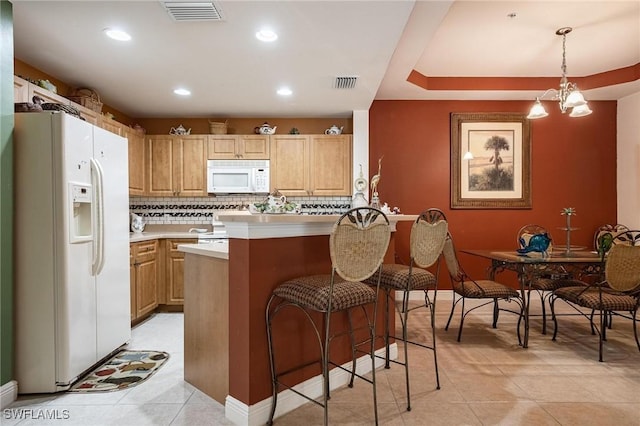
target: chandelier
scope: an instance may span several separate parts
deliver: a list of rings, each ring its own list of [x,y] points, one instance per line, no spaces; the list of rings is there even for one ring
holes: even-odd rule
[[[529,119],[535,119],[549,116],[540,100],[550,93],[553,93],[551,100],[558,101],[560,109],[563,114],[570,110],[569,117],[580,117],[588,115],[592,113],[588,106],[586,101],[575,83],[569,82],[566,75],[566,35],[572,31],[572,27],[564,27],[557,30],[555,34],[563,36],[562,53],[562,76],[560,81],[559,90],[552,88],[546,90],[541,96],[537,98],[527,117]]]

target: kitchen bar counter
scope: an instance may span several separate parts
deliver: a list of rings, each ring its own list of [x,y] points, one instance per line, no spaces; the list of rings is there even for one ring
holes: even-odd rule
[[[221,242],[215,242],[195,244],[182,244],[178,245],[178,250],[185,253],[194,254],[209,257],[228,260],[228,250],[229,246],[228,241],[224,240],[218,240]]]
[[[130,232],[129,237],[129,242],[139,242],[157,239],[197,239],[198,237],[196,233],[168,231],[153,231],[149,232],[136,233]]]
[[[267,419],[272,393],[265,320],[265,308],[274,288],[286,280],[299,276],[330,273],[329,235],[339,215],[301,215],[232,214],[219,217],[229,233],[228,261],[208,256],[212,253],[196,244],[181,245],[181,250],[185,251],[185,379],[220,402],[226,385],[228,392],[225,399],[225,416],[237,424],[264,424]],[[296,310],[282,313],[274,324],[274,332],[283,339],[277,341],[287,345],[286,350],[280,349],[278,362],[286,365],[318,358],[318,350],[313,333],[308,325],[302,321]],[[346,364],[351,358],[349,339],[338,339],[331,346],[333,360]],[[293,383],[312,382],[308,385],[321,389],[320,372],[312,367],[292,377]],[[217,352],[227,344],[227,357],[200,352],[193,358],[189,354],[201,347],[198,341],[215,345]],[[417,215],[388,215],[394,229],[398,222],[411,223]],[[393,233],[384,262],[393,264],[395,257],[395,241]],[[346,315],[337,314],[332,322],[336,327],[347,327]],[[383,324],[382,305],[380,302],[377,325],[381,330]],[[341,380],[332,380],[331,386],[342,386]],[[288,404],[279,404],[277,416]],[[223,369],[216,372],[212,371],[214,364]],[[205,378],[205,372],[212,373]],[[376,346],[382,347],[381,340]]]

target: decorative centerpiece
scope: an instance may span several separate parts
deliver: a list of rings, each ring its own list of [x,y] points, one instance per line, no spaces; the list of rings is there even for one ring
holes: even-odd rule
[[[268,196],[263,202],[250,205],[250,211],[253,213],[278,214],[283,214],[287,213],[292,214],[299,214],[300,210],[296,203],[287,201],[285,196],[283,195],[276,189],[270,194]]]
[[[569,254],[571,253],[571,230],[576,230],[579,228],[571,228],[571,216],[576,215],[575,209],[571,207],[568,208],[563,208],[560,214],[566,216],[566,227],[562,229],[566,230],[566,253]]]

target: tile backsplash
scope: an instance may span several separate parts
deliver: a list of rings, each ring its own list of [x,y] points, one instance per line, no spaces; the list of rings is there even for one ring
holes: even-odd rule
[[[152,225],[210,224],[215,210],[230,210],[246,208],[250,203],[260,202],[264,201],[265,196],[239,195],[229,195],[227,196],[205,197],[140,197],[130,198],[130,212],[144,217],[145,223]],[[300,198],[290,197],[286,199],[299,205],[302,213],[313,214],[326,214],[341,213],[350,209],[351,197],[308,197]]]

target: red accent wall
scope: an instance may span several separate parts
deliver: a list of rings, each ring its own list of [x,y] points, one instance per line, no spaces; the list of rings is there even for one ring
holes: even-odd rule
[[[566,243],[564,231],[559,230],[565,223],[565,217],[560,214],[562,207],[575,207],[577,214],[572,219],[572,226],[580,228],[572,233],[570,242],[592,248],[593,233],[600,224],[616,222],[616,117],[617,103],[613,101],[589,101],[593,114],[575,119],[561,114],[556,102],[544,102],[548,117],[532,121],[531,170],[532,209],[522,210],[450,210],[450,113],[507,112],[528,112],[532,102],[522,101],[375,101],[370,109],[370,165],[377,165],[378,158],[383,156],[381,179],[378,188],[381,200],[391,207],[398,206],[405,214],[415,214],[429,207],[437,207],[445,212],[457,249],[516,249],[516,235],[521,226],[531,223],[541,224],[549,230],[556,245]],[[458,257],[466,271],[474,277],[484,276],[488,262],[463,254]],[[409,227],[402,224],[396,234],[396,251],[403,262],[408,261]],[[440,279],[440,288],[451,288],[448,279]],[[506,276],[504,280],[515,285],[514,277]]]

